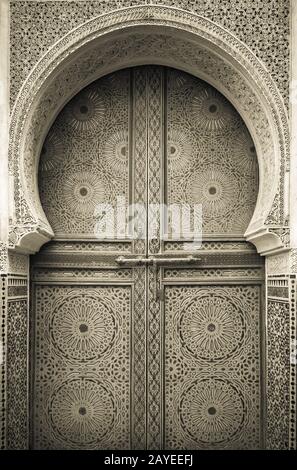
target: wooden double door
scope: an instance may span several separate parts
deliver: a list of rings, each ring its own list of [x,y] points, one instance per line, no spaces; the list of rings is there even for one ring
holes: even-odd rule
[[[42,204],[56,237],[32,258],[31,413],[31,447],[41,449],[250,449],[263,447],[262,322],[262,297],[263,263],[253,247],[245,242],[243,235],[252,215],[257,196],[258,176],[256,153],[250,136],[238,113],[222,95],[206,83],[183,72],[159,66],[146,66],[114,73],[91,84],[68,103],[57,118],[45,141],[40,157],[39,184]],[[194,220],[195,207],[202,208],[202,241],[200,245]]]

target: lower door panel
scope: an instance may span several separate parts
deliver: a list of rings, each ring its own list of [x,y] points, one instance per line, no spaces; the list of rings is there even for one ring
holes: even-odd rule
[[[100,259],[100,267],[63,267],[58,256],[51,261],[44,256],[36,259],[32,269],[31,412],[31,446],[35,449],[173,449],[258,449],[264,447],[265,418],[263,372],[265,368],[262,351],[263,334],[263,262],[250,255],[236,253],[224,255],[201,254],[201,260],[196,267],[161,267],[151,266],[119,268],[113,258]],[[78,264],[73,254],[69,262]],[[176,253],[170,253],[170,258],[176,259]]]
[[[165,369],[164,373],[165,407],[165,449],[256,449],[261,446],[260,343],[260,323],[261,285],[194,285],[190,286],[170,285],[165,288]]]
[[[130,350],[132,332],[131,321],[131,286],[124,285],[112,286],[87,285],[83,286],[36,284],[35,289],[35,328],[33,421],[34,425],[33,442],[34,449],[129,449],[131,445],[130,438],[131,357]]]

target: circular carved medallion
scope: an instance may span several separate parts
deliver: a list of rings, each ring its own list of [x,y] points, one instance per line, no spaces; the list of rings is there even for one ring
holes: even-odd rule
[[[87,89],[72,99],[66,107],[62,114],[66,124],[76,132],[86,132],[91,133],[95,132],[98,125],[103,118],[105,113],[104,97],[98,94],[96,90],[91,89]]]
[[[96,298],[89,296],[74,296],[66,299],[54,309],[51,325],[51,336],[54,344],[66,358],[82,361],[87,361],[98,358],[103,355],[112,344],[114,340],[116,332],[116,325],[113,313],[106,305]]]
[[[192,107],[196,122],[199,126],[208,131],[219,131],[227,127],[236,125],[239,121],[239,117],[228,101],[218,92],[214,89],[209,87],[204,89],[196,94],[194,93],[192,100]]]
[[[56,133],[50,132],[47,137],[43,145],[40,156],[39,167],[39,172],[47,172],[53,169],[59,163],[63,161],[63,157],[64,155],[63,150],[63,146],[61,140]]]
[[[90,446],[99,442],[112,428],[114,422],[116,411],[115,403],[111,392],[98,382],[91,379],[80,378],[72,380],[61,385],[57,391],[52,396],[49,402],[49,412],[51,424],[53,429],[63,441],[80,446]]]
[[[241,392],[232,384],[222,379],[216,379],[212,378],[194,382],[183,394],[180,401],[180,418],[182,429],[197,443],[209,445],[221,444],[229,441],[243,428],[245,417],[245,403]]]
[[[233,136],[232,143],[236,157],[236,161],[241,169],[245,175],[257,175],[257,155],[255,146],[248,132],[245,130]]]
[[[192,146],[190,138],[187,134],[174,129],[169,134],[169,139],[167,147],[168,165],[169,170],[179,172],[183,170],[189,163],[191,159]]]
[[[121,174],[127,172],[128,168],[128,133],[125,131],[118,131],[110,136],[105,145],[105,149],[104,154],[106,160],[109,166],[115,171]]]
[[[236,352],[240,348],[244,341],[246,327],[243,313],[239,306],[234,303],[232,299],[219,295],[207,293],[207,295],[194,298],[181,314],[179,327],[180,335],[183,344],[190,354],[198,358],[209,361],[215,361],[228,358]]]
[[[83,171],[84,172],[73,173],[66,176],[63,192],[65,202],[71,211],[79,215],[90,216],[94,216],[94,212],[98,203],[99,204],[104,203],[105,193],[104,185],[96,173],[94,173]]]
[[[203,214],[211,216],[212,218],[223,217],[223,214],[230,211],[241,199],[239,184],[236,175],[224,168],[219,168],[215,165],[209,165],[208,168],[201,168],[194,171],[188,185],[192,195],[192,200],[196,203],[202,204]]]

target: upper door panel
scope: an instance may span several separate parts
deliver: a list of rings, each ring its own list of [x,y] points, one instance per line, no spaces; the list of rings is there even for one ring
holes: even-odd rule
[[[167,168],[166,201],[168,205],[187,205],[192,208],[196,204],[202,204],[203,237],[230,238],[243,237],[253,214],[258,192],[258,171],[256,151],[246,126],[233,106],[215,89],[203,81],[180,71],[167,69]]]
[[[129,140],[131,98],[130,85],[130,70],[125,70],[96,81],[83,90],[70,101],[61,112],[52,127],[45,141],[41,154],[39,169],[39,184],[41,201],[46,214],[57,238],[95,238],[94,232],[98,219],[95,213],[97,206],[105,205],[115,207],[118,199],[128,205],[131,176],[129,172],[130,147]],[[123,238],[123,234],[119,233],[117,238]]]
[[[221,239],[243,238],[254,210],[258,191],[258,171],[256,151],[248,130],[236,110],[219,92],[206,83],[181,71],[155,66],[151,66],[121,71],[100,79],[90,85],[73,98],[60,113],[48,134],[41,153],[39,169],[39,182],[41,201],[56,238],[85,239],[96,238],[99,229],[105,231],[105,238],[121,239],[134,238],[145,240],[147,229],[150,241],[148,247],[151,254],[161,251],[160,238],[186,238],[192,234],[191,223],[184,219],[180,228],[182,214],[201,205],[203,224],[203,237]],[[132,214],[135,224],[131,228],[127,207],[132,203],[137,205],[138,215]],[[167,206],[168,216],[162,217],[164,202]],[[145,242],[138,244],[144,253]],[[104,215],[108,211],[108,222]]]

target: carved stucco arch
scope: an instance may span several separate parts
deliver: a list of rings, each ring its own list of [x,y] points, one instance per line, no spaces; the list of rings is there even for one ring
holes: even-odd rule
[[[288,120],[280,93],[265,67],[249,49],[231,33],[206,18],[176,8],[148,5],[117,10],[88,21],[63,37],[43,56],[31,72],[21,89],[12,112],[10,148],[10,154],[14,176],[15,215],[10,232],[10,247],[23,252],[31,253],[39,250],[40,246],[52,237],[53,233],[44,213],[39,199],[37,178],[38,158],[43,141],[56,116],[70,98],[90,82],[108,73],[122,68],[151,63],[170,66],[183,70],[210,83],[229,99],[241,115],[250,131],[256,147],[259,161],[260,181],[258,200],[253,217],[246,233],[246,238],[255,244],[259,252],[264,254],[281,249],[284,243],[274,232],[273,226],[278,227],[284,225],[284,190],[283,186],[285,163],[288,159]]]

